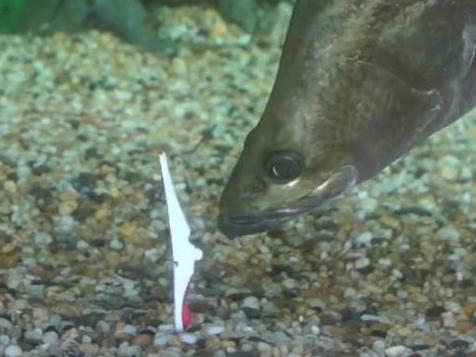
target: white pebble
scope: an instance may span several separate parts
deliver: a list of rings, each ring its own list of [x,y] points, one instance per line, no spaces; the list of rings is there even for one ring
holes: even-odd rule
[[[361,316],[361,320],[365,322],[378,322],[385,323],[389,324],[390,322],[384,317],[383,317],[376,315],[366,314],[362,314]]]
[[[117,239],[113,239],[110,243],[109,245],[111,249],[118,251],[122,250],[124,248],[124,244],[119,240]]]
[[[28,166],[24,165],[20,165],[18,166],[17,167],[17,174],[20,180],[26,178],[31,175],[31,170]]]
[[[370,213],[374,212],[378,206],[378,202],[376,199],[372,198],[369,197],[361,201],[362,208],[366,211],[367,214]]]
[[[372,348],[373,349],[377,351],[383,351],[385,348],[385,341],[381,339],[378,339],[373,343]]]
[[[153,341],[154,346],[158,347],[162,347],[166,346],[168,342],[171,337],[170,335],[160,334],[162,333],[157,333],[154,337],[154,343]]]
[[[75,225],[75,221],[73,217],[69,215],[61,215],[54,217],[54,219],[55,223],[58,230],[64,233],[68,233],[72,231]]]
[[[225,330],[226,329],[222,326],[218,325],[211,325],[206,327],[205,331],[207,335],[218,335],[224,332]]]
[[[370,265],[370,261],[369,258],[365,257],[364,258],[360,258],[356,260],[355,264],[355,268],[358,269],[363,269],[369,266]]]
[[[393,346],[386,349],[385,352],[386,357],[403,357],[412,352],[412,350],[405,346],[400,345],[398,346]]]
[[[443,326],[446,328],[453,328],[456,326],[457,322],[457,320],[455,314],[452,312],[449,311],[442,314],[443,320]]]
[[[373,235],[372,233],[367,231],[362,233],[355,238],[355,242],[358,244],[368,246],[366,247],[370,247],[373,239]]]
[[[111,328],[109,324],[106,322],[102,320],[99,320],[96,325],[97,330],[100,332],[105,334],[110,332]]]
[[[158,326],[158,331],[167,332],[171,332],[171,334],[174,330],[174,328],[172,324],[162,324]]]
[[[258,310],[260,309],[260,304],[258,298],[254,296],[248,296],[243,300],[242,307],[251,309]]]
[[[83,337],[82,335],[81,342],[83,344],[91,344],[93,340],[92,339],[90,336],[86,335],[84,335]]]
[[[452,226],[448,226],[446,227],[442,227],[442,228],[438,230],[436,234],[438,238],[444,241],[456,241],[460,238],[460,233]]]
[[[17,345],[10,345],[5,349],[4,356],[7,357],[18,357],[22,356],[22,349]]]
[[[0,345],[4,345],[5,346],[9,344],[10,342],[10,337],[7,335],[0,335]]]
[[[285,279],[282,283],[285,288],[289,290],[293,290],[297,288],[298,287],[298,283],[295,279],[287,278],[289,279]]]
[[[7,332],[9,332],[12,328],[12,324],[8,319],[4,318],[0,318],[0,330]]]
[[[53,239],[51,235],[47,233],[43,232],[38,232],[37,234],[36,232],[34,239],[36,244],[44,246],[46,246],[52,243],[53,241]]]
[[[137,333],[137,327],[133,325],[127,324],[128,325],[123,326],[123,332],[128,335],[133,336],[135,336]]]
[[[122,357],[141,357],[144,355],[142,349],[138,346],[121,345],[119,348],[119,356]]]
[[[185,333],[181,335],[181,339],[184,343],[189,344],[195,344],[198,340],[198,336],[194,334],[190,333]]]
[[[156,248],[151,248],[153,249],[146,250],[144,253],[144,257],[148,260],[153,263],[155,263],[160,259],[162,254],[160,250]]]
[[[126,101],[131,99],[132,98],[132,94],[129,92],[123,90],[117,89],[114,92],[115,95],[118,100],[122,100]]]
[[[17,186],[15,182],[10,180],[6,180],[3,186],[5,191],[6,191],[13,194],[14,193],[17,191]]]
[[[394,269],[392,270],[392,274],[395,278],[399,279],[403,278],[403,273],[401,273],[398,269]]]
[[[49,331],[43,334],[43,343],[50,345],[53,345],[57,343],[59,338],[57,333],[54,331]]]
[[[260,341],[259,341],[257,345],[257,347],[258,351],[264,353],[270,351],[271,351],[272,347],[268,344],[264,342]]]
[[[390,259],[384,258],[380,258],[378,261],[379,264],[385,267],[390,267],[392,265],[392,261]]]
[[[311,307],[315,309],[317,308],[323,310],[326,308],[326,303],[322,300],[318,298],[311,298],[307,300],[307,304]]]
[[[447,155],[439,159],[437,163],[439,170],[441,176],[445,179],[451,181],[457,179],[459,174],[459,170],[461,166],[461,161],[456,157],[451,155]]]
[[[84,240],[79,240],[76,244],[76,248],[81,251],[86,251],[88,250],[90,246],[89,243]]]

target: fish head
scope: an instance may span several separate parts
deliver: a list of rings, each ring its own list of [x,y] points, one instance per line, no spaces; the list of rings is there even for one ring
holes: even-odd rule
[[[341,1],[302,0],[297,2],[290,24],[276,79],[264,112],[258,124],[247,137],[241,154],[222,195],[220,203],[219,229],[228,236],[238,236],[272,230],[284,222],[318,207],[343,193],[351,187],[372,177],[430,135],[457,118],[473,101],[474,76],[470,76],[474,67],[476,48],[472,27],[465,26],[461,18],[472,24],[476,8],[471,2],[431,2],[411,1],[399,2],[359,0],[352,7]]]
[[[286,221],[317,208],[332,198],[338,196],[356,183],[359,176],[351,154],[349,135],[350,130],[341,130],[345,125],[335,118],[341,113],[334,110],[333,98],[329,99],[328,91],[321,89],[332,81],[327,74],[322,76],[314,70],[315,63],[323,63],[316,56],[323,48],[326,53],[327,43],[315,45],[315,34],[325,32],[315,28],[316,24],[327,28],[330,24],[324,21],[328,16],[317,17],[327,6],[321,1],[298,1],[293,13],[275,82],[265,109],[258,124],[249,134],[245,141],[241,154],[223,191],[220,202],[218,224],[220,230],[228,236],[239,236],[273,230]]]
[[[220,206],[219,229],[228,236],[239,236],[257,233],[274,229],[283,223],[299,215],[313,210],[329,200],[341,194],[357,182],[358,174],[350,156],[341,148],[335,146],[338,141],[334,140],[319,139],[306,124],[313,122],[312,118],[302,118],[310,115],[309,101],[294,99],[293,102],[274,110],[275,106],[268,106],[259,123],[249,134],[245,141],[242,152],[221,197]],[[303,120],[296,120],[295,116],[299,116]]]

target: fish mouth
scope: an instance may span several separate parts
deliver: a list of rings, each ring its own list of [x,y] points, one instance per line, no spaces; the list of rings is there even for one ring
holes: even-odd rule
[[[269,231],[275,229],[287,221],[299,215],[310,211],[317,207],[303,207],[297,208],[282,208],[270,211],[266,211],[258,215],[245,215],[233,216],[219,215],[218,220],[218,228],[222,233],[231,238],[239,236],[249,235]]]
[[[263,211],[257,214],[229,215],[220,214],[218,218],[218,227],[220,231],[230,238],[246,235],[255,234],[272,230],[297,216],[314,210],[330,200],[340,195],[355,185],[358,180],[358,173],[356,168],[351,165],[346,165],[335,172],[323,183],[318,186],[308,194],[297,200],[284,206],[273,209]]]

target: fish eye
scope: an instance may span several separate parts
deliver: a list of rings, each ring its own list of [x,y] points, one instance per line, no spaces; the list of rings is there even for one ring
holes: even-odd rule
[[[301,155],[295,152],[291,151],[279,151],[271,154],[266,161],[265,165],[265,169],[267,174],[271,179],[277,183],[281,184],[285,184],[297,178],[302,174],[303,166],[303,161]]]

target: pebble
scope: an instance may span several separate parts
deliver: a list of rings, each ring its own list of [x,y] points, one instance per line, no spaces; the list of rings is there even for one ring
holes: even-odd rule
[[[313,298],[310,298],[306,301],[309,306],[314,309],[316,309],[322,311],[326,308],[326,304],[322,299],[311,297]]]
[[[117,239],[113,239],[112,241],[111,239],[110,245],[109,243],[110,248],[117,251],[121,251],[124,247],[124,245],[121,241]]]
[[[253,318],[258,318],[260,315],[260,304],[259,299],[253,296],[249,296],[244,299],[242,305],[242,311],[246,316],[248,318],[255,319]],[[237,317],[238,317],[237,313],[234,313],[236,318]]]
[[[53,242],[53,239],[51,235],[45,232],[39,232],[35,235],[34,239],[36,244],[46,247],[47,246]]]
[[[268,301],[264,303],[262,308],[263,316],[271,317],[275,317],[278,316],[279,312],[279,308],[277,306],[274,302],[275,301]]]
[[[400,345],[398,346],[393,346],[386,349],[385,348],[385,353],[386,357],[405,357],[409,355],[412,351],[411,349],[405,346]]]
[[[221,334],[225,331],[225,327],[224,327],[220,325],[210,325],[205,328],[205,333],[210,336],[213,335],[217,335]]]
[[[268,352],[272,350],[272,346],[267,343],[260,341],[259,341],[257,345],[257,348],[259,352],[264,353]]]
[[[197,343],[198,339],[199,339],[198,336],[192,333],[183,333],[180,337],[183,342],[187,344],[192,345],[196,343]]]
[[[110,332],[111,328],[111,327],[106,321],[100,320],[99,320],[96,325],[96,328],[98,332],[105,334]]]
[[[440,228],[437,232],[436,234],[439,239],[445,241],[458,241],[460,237],[460,234],[456,228],[452,226],[445,226],[447,227]]]
[[[10,336],[6,335],[2,334],[4,335],[0,335],[0,345],[7,346],[9,343],[10,345]]]
[[[360,201],[360,203],[362,208],[365,212],[368,216],[368,214],[373,212],[377,209],[378,205],[378,201],[376,199],[369,197],[368,197]]]
[[[122,235],[126,238],[132,237],[135,234],[137,227],[135,222],[127,222],[123,224],[122,224],[120,228],[120,231]]]
[[[299,284],[295,279],[290,278],[283,280],[282,284],[286,289],[290,290],[294,290],[298,288]]]
[[[365,247],[370,247],[373,239],[373,235],[372,232],[367,232],[364,232],[358,235],[354,240],[357,244],[367,246]]]
[[[259,310],[260,308],[260,303],[258,298],[254,296],[248,296],[243,300],[242,307],[245,308],[256,310]]]
[[[140,346],[130,346],[125,344],[121,344],[119,348],[118,355],[120,357],[140,357],[144,356],[144,354]]]
[[[43,333],[41,328],[36,328],[34,329],[25,331],[24,336],[24,338],[28,341],[32,343],[38,343],[42,341],[43,339]]]
[[[0,334],[8,334],[11,330],[13,325],[12,324],[8,319],[4,318],[0,318]]]
[[[454,313],[450,311],[446,312],[445,312],[441,315],[443,322],[443,326],[446,328],[453,328],[456,326],[457,322],[457,321],[456,317]]]
[[[122,341],[127,340],[136,335],[137,331],[137,327],[136,327],[132,325],[127,325],[121,322],[116,325],[116,328],[114,334],[114,338],[115,338]]]
[[[358,269],[362,269],[367,268],[370,264],[370,259],[366,257],[362,258],[360,258],[355,261],[355,268]]]
[[[319,335],[321,331],[320,330],[319,326],[315,325],[312,325],[311,328],[311,332],[315,335]]]
[[[54,331],[49,331],[45,333],[44,334],[42,339],[43,341],[43,343],[51,345],[53,345],[57,343],[59,338],[58,334]]]
[[[451,155],[446,155],[438,160],[437,165],[439,169],[439,172],[442,177],[447,180],[452,181],[456,180],[458,177],[461,164],[460,160],[456,157]]]
[[[75,221],[73,217],[69,215],[59,215],[61,216],[54,217],[55,225],[56,223],[56,228],[62,233],[71,233],[75,225]]]
[[[17,167],[17,171],[16,171],[19,178],[20,179],[25,179],[29,176],[31,175],[32,171],[28,166],[24,165],[20,165]]]
[[[78,329],[74,328],[68,328],[61,336],[62,340],[74,340],[78,339],[79,335],[79,333]]]
[[[137,345],[143,348],[147,348],[149,346],[153,343],[153,336],[152,336],[148,334],[142,334],[135,336],[132,342],[133,345]]]
[[[92,336],[84,335],[81,338],[81,343],[84,344],[91,344],[93,340],[91,337]]]
[[[157,357],[183,357],[183,353],[179,351],[173,351],[169,350],[167,351],[159,351]]]
[[[470,240],[476,218],[471,199],[475,193],[471,180],[471,151],[463,151],[467,138],[460,129],[453,143],[449,128],[418,149],[354,192],[365,191],[357,197],[352,193],[331,203],[331,210],[325,209],[326,221],[318,226],[313,221],[322,214],[298,218],[273,234],[261,234],[229,241],[216,231],[216,201],[239,152],[239,144],[263,109],[274,78],[280,47],[259,39],[236,46],[237,39],[251,36],[222,20],[213,7],[159,7],[169,16],[159,17],[161,28],[173,25],[173,33],[187,37],[186,43],[179,42],[172,56],[139,51],[106,34],[93,31],[76,33],[72,38],[63,32],[49,37],[0,36],[0,111],[4,114],[0,126],[0,186],[6,197],[0,204],[0,316],[13,326],[0,327],[0,356],[18,345],[25,355],[60,355],[60,345],[69,346],[68,355],[175,357],[191,355],[240,356],[305,356],[317,353],[333,356],[346,349],[351,356],[360,352],[407,356],[408,347],[384,345],[389,342],[428,345],[428,357],[449,346],[460,349],[474,344],[472,293],[473,285]],[[196,263],[200,271],[197,289],[190,289],[191,297],[204,302],[194,306],[194,324],[203,328],[180,336],[168,324],[143,333],[144,329],[171,320],[173,309],[170,298],[172,265],[168,244],[169,230],[156,153],[165,149],[173,154],[173,172],[185,211],[191,209],[197,242],[207,248],[209,258]],[[222,36],[216,51],[195,51],[217,41],[209,36]],[[201,133],[212,124],[214,132],[204,141]],[[374,316],[383,314],[393,323],[388,326]],[[133,313],[122,317],[126,305]],[[424,312],[438,301],[440,307]],[[450,307],[459,300],[461,309]],[[127,0],[130,4],[151,1]],[[229,46],[227,35],[236,41]]]
[[[17,189],[17,186],[15,182],[10,180],[6,181],[5,181],[3,186],[6,192],[13,194],[16,193]]]
[[[171,337],[171,335],[169,335],[163,334],[159,332],[155,334],[154,338],[153,345],[158,347],[162,347],[166,346]]]
[[[19,345],[8,345],[5,350],[4,353],[4,357],[21,357],[23,352]]]
[[[127,334],[131,336],[135,336],[137,333],[137,327],[133,325],[129,324],[127,324],[123,327],[122,331]]]
[[[377,351],[384,351],[385,347],[385,341],[381,339],[377,339],[372,345],[372,348]]]
[[[84,240],[78,240],[76,244],[76,248],[81,251],[87,251],[90,247],[89,243]]]
[[[446,310],[443,306],[439,305],[433,305],[426,310],[426,317],[432,319],[430,318],[440,317]]]
[[[174,331],[174,326],[171,324],[160,324],[158,327],[158,331],[170,333],[173,333]]]
[[[98,353],[100,348],[99,345],[90,343],[83,343],[79,346],[79,350],[86,355],[94,355]]]

